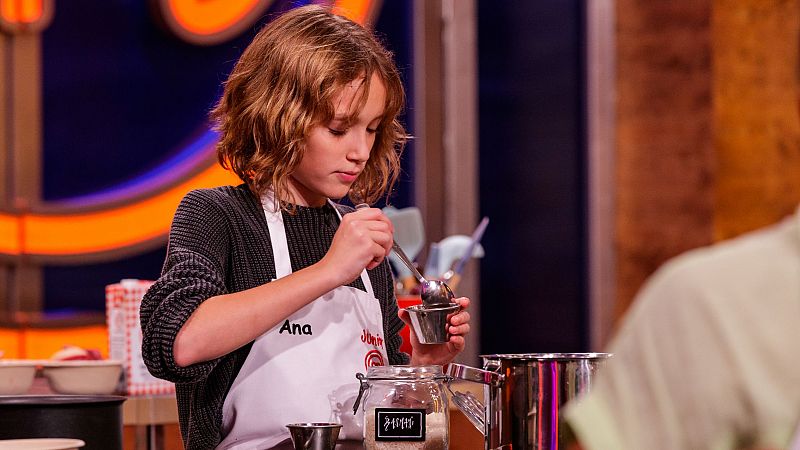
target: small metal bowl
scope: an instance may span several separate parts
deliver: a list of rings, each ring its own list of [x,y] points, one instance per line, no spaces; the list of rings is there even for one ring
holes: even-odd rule
[[[295,423],[286,425],[290,432],[293,445],[295,450],[334,450],[342,425],[338,423],[318,422],[311,423]]]
[[[432,306],[420,305],[413,305],[405,308],[410,316],[412,327],[420,343],[425,344],[439,344],[448,342],[450,335],[448,331],[449,327],[448,318],[449,316],[458,312],[461,308],[459,304],[453,303],[452,304]]]

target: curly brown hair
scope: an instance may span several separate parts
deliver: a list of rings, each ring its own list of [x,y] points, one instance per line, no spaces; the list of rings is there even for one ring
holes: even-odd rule
[[[405,98],[403,86],[390,52],[382,46],[371,32],[346,18],[334,14],[319,6],[311,5],[290,10],[264,26],[245,50],[224,85],[224,92],[210,115],[221,136],[217,146],[218,160],[224,168],[232,170],[259,196],[272,189],[284,209],[288,208],[289,177],[303,157],[305,139],[314,125],[330,122],[335,116],[333,98],[345,84],[363,78],[365,86],[352,117],[356,117],[366,100],[372,75],[376,73],[386,89],[386,104],[370,156],[363,171],[351,188],[349,196],[352,201],[373,203],[386,194],[387,198],[399,174],[401,152],[408,136],[397,118],[404,106]]]

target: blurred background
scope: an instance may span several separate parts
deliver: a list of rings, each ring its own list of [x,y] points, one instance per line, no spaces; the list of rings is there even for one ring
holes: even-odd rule
[[[526,2],[476,0],[323,1],[375,29],[395,55],[410,100],[403,120],[414,137],[403,154],[403,176],[389,203],[399,208],[416,205],[422,211],[428,243],[453,234],[470,234],[484,215],[492,220],[482,241],[486,256],[469,264],[458,293],[474,299],[474,330],[463,360],[476,364],[480,353],[599,351],[645,278],[668,258],[690,249],[769,224],[792,212],[800,198],[800,133],[797,101],[799,6],[795,0],[702,0],[667,2],[632,0],[545,0]],[[260,0],[0,0],[0,332],[72,321],[74,326],[105,325],[105,286],[129,278],[155,280],[161,271],[169,222],[179,199],[191,188],[238,182],[214,166],[214,136],[206,118],[231,67],[261,24],[275,14],[308,1]],[[38,349],[15,341],[16,331],[0,335],[9,356],[34,357]]]

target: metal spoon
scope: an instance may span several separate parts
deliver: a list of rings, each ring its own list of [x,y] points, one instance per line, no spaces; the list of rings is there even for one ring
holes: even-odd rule
[[[427,280],[419,271],[414,264],[397,244],[394,242],[392,248],[403,262],[411,271],[414,276],[419,282],[421,299],[425,305],[429,306],[447,304],[451,304],[454,297],[453,292],[445,282],[438,280]]]
[[[455,296],[447,284],[439,280],[428,280],[423,276],[397,243],[393,241],[392,249],[420,283],[420,294],[423,304],[427,306],[447,304],[453,303],[452,300]],[[367,203],[359,203],[354,208],[358,210],[370,207]]]

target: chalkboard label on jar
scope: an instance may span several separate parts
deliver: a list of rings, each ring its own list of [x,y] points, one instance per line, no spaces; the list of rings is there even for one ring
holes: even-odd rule
[[[425,441],[425,434],[426,428],[425,424],[426,414],[426,409],[381,408],[375,408],[375,441]]]

